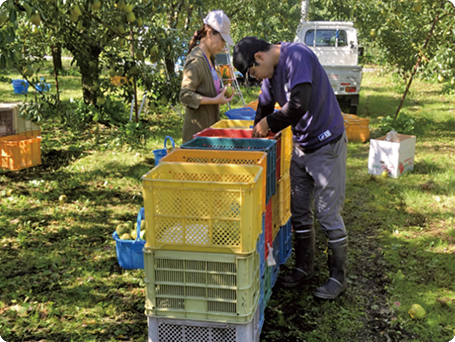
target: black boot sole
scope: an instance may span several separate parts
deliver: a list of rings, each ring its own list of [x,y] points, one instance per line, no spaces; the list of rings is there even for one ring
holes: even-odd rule
[[[279,280],[279,284],[284,288],[293,288],[299,285],[300,284],[304,283],[306,281],[310,280],[313,276],[313,274],[310,275],[305,277],[304,277],[298,281],[292,283],[288,282],[284,282],[281,280]]]
[[[316,297],[320,299],[324,299],[328,300],[337,298],[340,295],[346,291],[347,287],[346,287],[341,290],[341,291],[336,294],[332,294],[321,292],[316,292],[316,291],[312,294]]]

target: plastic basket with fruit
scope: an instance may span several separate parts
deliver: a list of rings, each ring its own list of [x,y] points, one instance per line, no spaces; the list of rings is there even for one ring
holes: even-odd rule
[[[142,207],[137,216],[137,224],[135,230],[130,224],[126,223],[120,224],[116,227],[116,231],[113,233],[113,237],[116,242],[116,247],[117,259],[120,266],[125,269],[144,269],[144,263],[143,248],[145,244],[145,232],[144,209]]]

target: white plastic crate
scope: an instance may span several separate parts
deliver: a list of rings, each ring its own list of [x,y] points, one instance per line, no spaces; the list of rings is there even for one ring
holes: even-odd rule
[[[258,306],[251,322],[244,324],[239,324],[229,323],[231,324],[201,321],[161,318],[157,318],[152,316],[148,316],[148,342],[260,342],[260,311]]]

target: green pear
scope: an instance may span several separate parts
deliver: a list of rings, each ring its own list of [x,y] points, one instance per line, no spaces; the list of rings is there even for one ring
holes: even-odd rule
[[[134,22],[136,19],[136,18],[133,12],[129,12],[127,15],[127,21],[130,23]]]
[[[232,86],[228,85],[226,88],[225,95],[226,98],[230,98],[233,94],[233,90]]]
[[[34,72],[33,68],[29,65],[27,65],[27,66],[23,68],[22,73],[25,76],[29,77],[33,76]]]
[[[94,1],[91,5],[91,9],[94,10],[99,10],[101,7],[101,1],[99,0],[94,0]]]
[[[126,233],[124,233],[124,235],[123,233],[121,237],[120,235],[120,239],[123,240],[133,240],[130,234]]]
[[[119,1],[119,2],[115,4],[115,8],[116,6],[119,10],[123,10],[125,6],[125,4],[123,0]]]
[[[133,9],[133,5],[131,4],[126,4],[123,9],[123,11],[127,13],[131,13]]]
[[[41,21],[41,19],[39,13],[35,12],[35,13],[31,15],[30,21],[31,21],[33,25],[38,26],[40,25]]]
[[[126,233],[128,233],[129,229],[123,224],[118,224],[116,227],[116,231],[119,237]]]
[[[123,25],[121,24],[119,25],[118,25],[117,29],[120,34],[125,34],[125,29]]]
[[[82,13],[81,10],[79,6],[79,5],[76,4],[72,9],[76,15],[77,14],[79,17]]]

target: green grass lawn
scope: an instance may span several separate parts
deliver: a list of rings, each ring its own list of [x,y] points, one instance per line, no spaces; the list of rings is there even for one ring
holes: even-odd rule
[[[180,146],[182,119],[172,111],[158,114],[150,112],[142,117],[144,126],[151,134],[141,147],[132,147],[117,139],[118,129],[97,124],[76,132],[64,128],[57,122],[47,122],[42,127],[42,166],[17,172],[0,171],[0,336],[6,341],[146,341],[147,323],[144,313],[144,270],[127,271],[118,266],[112,233],[119,222],[135,221],[138,210],[143,206],[141,176],[154,167],[153,150],[162,147],[165,135],[172,135]],[[455,333],[455,97],[441,94],[441,85],[415,80],[403,108],[416,120],[416,149],[414,170],[397,179],[370,176],[367,171],[369,143],[349,143],[346,202],[343,214],[350,238],[348,274],[349,287],[346,293],[333,301],[319,302],[313,298],[312,291],[324,281],[328,273],[325,264],[324,239],[318,230],[315,280],[296,289],[284,290],[276,286],[266,312],[261,341],[390,341],[449,342]],[[401,96],[389,73],[377,71],[364,74],[358,116],[370,118],[371,138],[382,136],[379,130],[381,118],[395,113]],[[80,96],[80,77],[66,76],[61,79],[64,99]],[[5,102],[23,100],[12,93],[12,85],[0,83],[0,94]],[[427,311],[423,320],[412,320],[407,311],[416,302]],[[250,88],[244,92],[247,103],[257,97],[259,88]],[[66,201],[58,200],[64,193]],[[52,76],[45,79],[52,84]],[[286,265],[292,267],[292,259]]]

